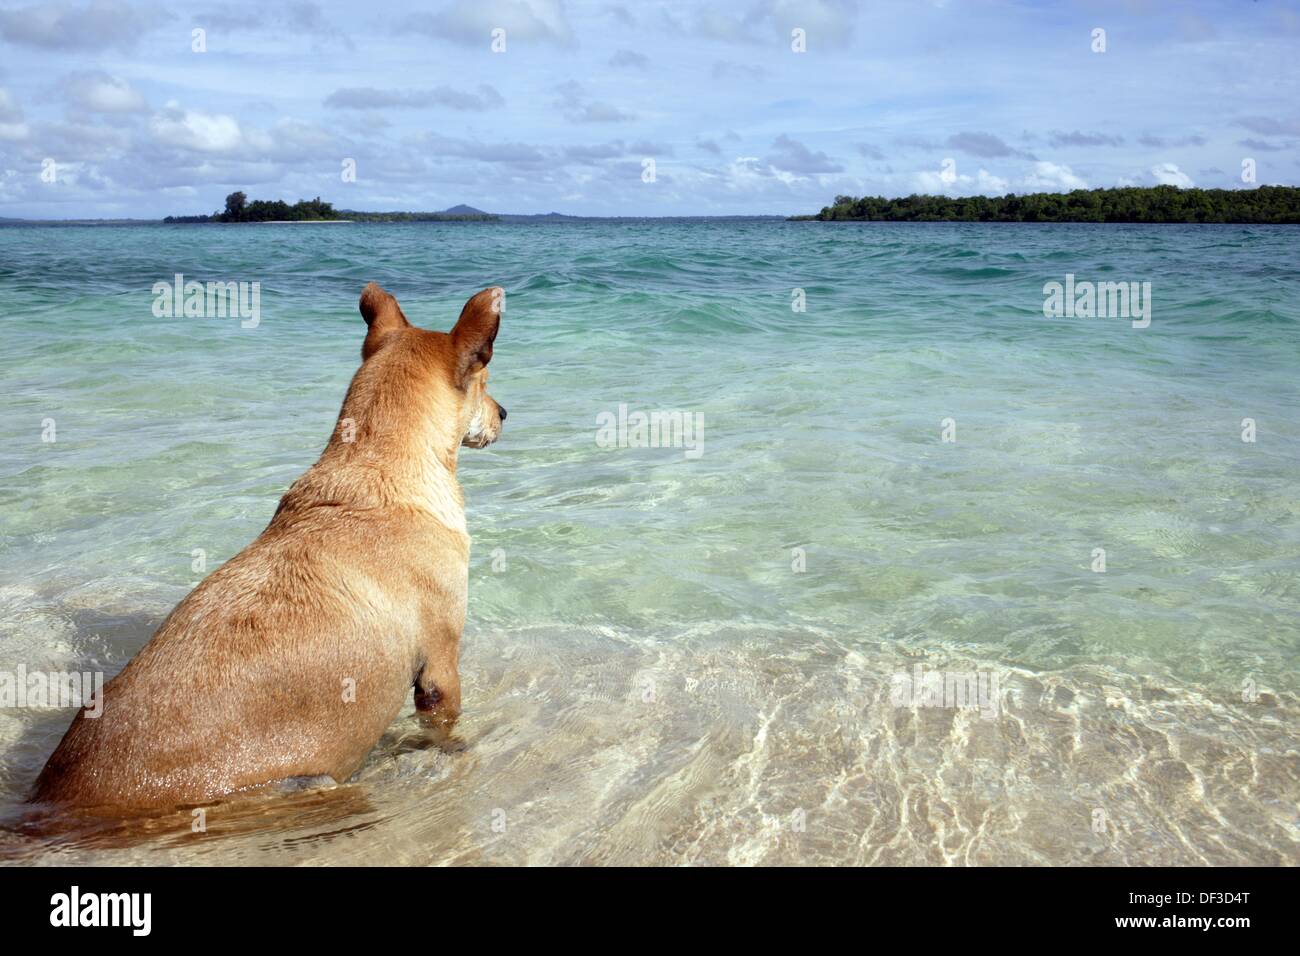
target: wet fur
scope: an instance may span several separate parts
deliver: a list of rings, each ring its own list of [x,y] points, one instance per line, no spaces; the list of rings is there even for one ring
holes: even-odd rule
[[[285,493],[270,524],[257,539],[208,577],[174,609],[140,653],[103,690],[103,714],[92,720],[80,711],[36,782],[32,800],[83,808],[140,809],[208,802],[223,795],[293,778],[349,779],[413,693],[418,710],[445,726],[460,714],[459,641],[465,618],[470,543],[456,471],[459,446],[481,447],[499,438],[504,411],[486,392],[487,368],[500,319],[502,291],[489,288],[469,299],[451,334],[411,327],[393,296],[371,283],[359,302],[367,325],[362,364],[351,382],[335,431],[319,460]]]

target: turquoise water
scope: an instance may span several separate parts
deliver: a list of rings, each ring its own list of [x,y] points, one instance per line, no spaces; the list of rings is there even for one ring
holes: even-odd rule
[[[1279,227],[651,222],[620,223],[0,228],[0,284],[6,332],[0,422],[0,668],[119,670],[183,594],[262,531],[284,489],[321,451],[360,353],[359,289],[379,280],[416,324],[447,329],[469,293],[499,283],[509,296],[492,366],[492,393],[510,412],[501,442],[460,456],[473,549],[460,750],[424,749],[405,714],[354,781],[333,791],[229,810],[206,836],[190,834],[188,813],[123,846],[98,833],[56,846],[16,836],[10,850],[35,859],[423,862],[1300,863],[1297,683],[1300,625],[1300,231]],[[67,725],[70,711],[0,709],[0,801],[10,814]],[[261,283],[260,324],[228,318],[155,318],[151,286],[174,276]],[[1078,280],[1151,282],[1151,327],[1136,330],[1126,318],[1044,318],[1044,282]],[[999,675],[999,714],[897,705],[890,680],[915,668]],[[680,447],[603,447],[597,420],[620,407],[703,416],[699,457]]]

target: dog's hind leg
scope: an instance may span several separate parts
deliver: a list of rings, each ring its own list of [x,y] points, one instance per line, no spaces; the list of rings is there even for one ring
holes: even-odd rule
[[[459,676],[454,662],[441,661],[439,666],[428,662],[421,668],[414,681],[414,701],[416,710],[425,720],[446,725],[453,724],[461,713],[461,694]]]

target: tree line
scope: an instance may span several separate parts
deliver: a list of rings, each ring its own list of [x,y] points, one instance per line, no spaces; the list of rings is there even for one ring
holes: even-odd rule
[[[463,214],[407,212],[359,212],[347,210],[336,210],[331,203],[316,198],[297,202],[291,205],[281,200],[249,200],[244,192],[238,191],[227,196],[224,210],[209,215],[187,216],[168,216],[162,221],[170,223],[250,223],[279,221],[302,222],[334,220],[385,222],[420,221],[495,221],[497,217],[489,214]]]
[[[956,197],[915,194],[899,198],[840,196],[814,216],[791,217],[800,220],[840,221],[1077,222],[1164,223],[1248,223],[1271,224],[1300,223],[1300,187],[1270,186],[1238,190],[1183,188],[1163,185],[1152,187],[1126,187],[1017,195]]]

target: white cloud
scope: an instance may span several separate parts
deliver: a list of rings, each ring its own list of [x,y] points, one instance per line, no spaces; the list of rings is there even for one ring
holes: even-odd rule
[[[810,150],[805,144],[782,133],[774,141],[766,161],[772,168],[802,175],[842,172],[844,167],[834,161],[823,152]]]
[[[555,87],[559,97],[556,101],[556,106],[564,111],[566,118],[573,122],[621,122],[635,119],[634,115],[611,104],[587,99],[581,83],[570,80]]]
[[[806,30],[810,49],[823,48],[838,48],[847,46],[852,36],[858,12],[856,3],[851,0],[777,0],[771,4],[773,21],[779,36],[788,41],[790,28],[796,25]]]
[[[349,87],[335,90],[323,103],[329,107],[351,109],[411,108],[415,109],[442,106],[458,110],[480,111],[499,107],[504,104],[504,100],[496,89],[487,84],[479,84],[476,92],[457,89],[444,85],[429,89],[383,90],[370,87]]]
[[[1087,181],[1074,173],[1069,166],[1045,161],[1040,161],[1035,164],[1033,172],[1025,178],[1024,184],[1027,189],[1045,191],[1063,191],[1089,188]]]
[[[99,72],[74,74],[65,79],[65,88],[72,103],[87,111],[102,113],[121,113],[142,112],[148,108],[143,95],[124,79]]]
[[[80,8],[67,2],[42,2],[26,7],[0,11],[0,35],[13,44],[44,50],[101,50],[113,48],[128,50],[135,46],[140,36],[173,16],[164,10],[137,6],[117,0],[91,0]]]
[[[755,156],[738,156],[728,164],[723,175],[726,186],[730,190],[751,191],[768,188],[774,180],[789,185],[799,178],[791,173],[775,169]]]
[[[244,136],[251,146],[272,158],[289,162],[311,160],[318,156],[335,154],[339,148],[337,140],[333,134],[314,124],[291,118],[282,118],[276,122],[269,132],[256,129],[243,129]]]
[[[1001,195],[1006,193],[1010,187],[1008,180],[991,174],[981,168],[977,175],[977,184],[980,194],[987,195]]]
[[[773,31],[783,43],[790,43],[792,29],[796,27],[805,30],[809,49],[843,48],[847,46],[852,36],[858,13],[856,0],[761,0],[738,12],[721,3],[714,10],[707,4],[701,4],[702,9],[681,19],[664,10],[661,14],[663,26],[675,34],[697,36],[713,41],[741,44],[765,44],[770,42]]]
[[[487,44],[495,28],[505,29],[508,44],[515,41],[535,41],[548,42],[563,47],[574,46],[573,31],[567,19],[561,0],[456,0],[436,14],[419,14],[409,17],[402,26],[402,30],[423,33],[439,39],[450,39],[464,44],[478,46]]]
[[[0,87],[0,140],[9,141],[19,141],[27,139],[30,133],[30,128],[24,120],[24,113],[7,89]]]
[[[198,152],[213,153],[230,153],[248,144],[236,118],[223,114],[212,114],[194,110],[183,110],[173,103],[169,103],[167,108],[152,117],[150,125],[156,139],[168,145]]]
[[[957,195],[983,195],[987,196],[1002,195],[1010,190],[1010,181],[992,173],[981,167],[974,176],[950,172],[926,170],[918,172],[913,177],[914,187],[918,193],[936,195],[950,194]]]
[[[22,110],[7,89],[0,87],[0,122],[14,122],[22,119],[23,115]]]
[[[1190,188],[1194,186],[1193,180],[1174,163],[1166,162],[1151,167],[1150,172],[1153,178],[1161,185],[1169,185],[1184,188]]]

